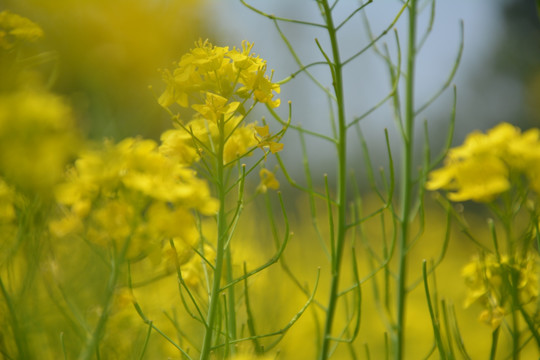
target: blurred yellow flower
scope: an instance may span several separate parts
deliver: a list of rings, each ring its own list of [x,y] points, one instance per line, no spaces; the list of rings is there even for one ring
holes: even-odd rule
[[[43,30],[37,24],[26,18],[6,10],[0,12],[0,48],[8,50],[14,47],[18,42],[25,41],[34,41],[43,36]]]
[[[62,178],[66,165],[74,156],[79,146],[79,137],[74,125],[71,109],[61,97],[41,90],[22,90],[13,93],[0,96],[0,155],[0,174],[12,185],[22,190],[38,192],[44,195],[50,194],[50,188]]]
[[[261,179],[261,181],[257,189],[265,194],[268,188],[275,190],[278,190],[280,185],[278,181],[275,177],[274,173],[265,168],[262,168],[259,174]]]
[[[210,196],[210,191],[206,182],[196,177],[195,171],[169,159],[159,152],[155,141],[129,138],[117,144],[106,141],[102,148],[84,151],[68,174],[66,182],[58,186],[56,193],[57,199],[64,209],[61,217],[51,223],[50,227],[55,235],[60,236],[80,232],[91,241],[105,247],[113,246],[119,250],[129,242],[127,256],[131,258],[147,255],[153,248],[162,246],[169,239],[176,239],[188,247],[194,246],[198,238],[198,232],[192,211],[194,210],[206,215],[214,214],[217,209],[217,201]],[[79,223],[75,217],[81,218]]]
[[[505,313],[504,309],[499,306],[495,306],[485,310],[479,315],[479,320],[490,326],[494,330],[498,328],[504,319]]]
[[[449,151],[443,167],[430,173],[430,177],[425,187],[430,190],[444,189],[450,191],[448,198],[453,201],[462,201],[471,200],[479,202],[489,202],[493,200],[499,195],[511,188],[513,176],[525,175],[534,191],[540,192],[540,143],[538,129],[533,129],[521,134],[519,129],[507,123],[502,123],[484,134],[477,132],[470,134],[465,140],[464,144]]]
[[[227,139],[224,148],[224,163],[228,163],[241,157],[251,155],[248,151],[256,146],[257,142],[254,135],[254,124],[248,124],[244,126],[239,125],[242,120],[242,117],[233,117],[226,126]]]
[[[0,178],[0,224],[13,221],[16,217],[14,203],[15,194],[14,190],[8,185]]]
[[[479,202],[488,202],[494,199],[496,196],[510,188],[510,183],[508,179],[508,170],[506,165],[503,161],[496,157],[484,156],[486,157],[472,157],[468,159],[454,162],[450,160],[446,162],[445,167],[434,171],[430,175],[430,180],[426,185],[427,189],[434,190],[441,188],[456,191],[448,193],[448,198],[453,201],[458,201],[473,200]]]
[[[197,143],[198,139],[196,139],[202,135],[200,133],[191,135],[188,131],[181,128],[166,130],[161,136],[161,144],[158,150],[167,157],[180,164],[190,165],[199,160],[202,150]]]
[[[535,253],[530,253],[524,258],[515,259],[512,264],[508,256],[503,255],[499,261],[494,254],[489,254],[482,257],[475,256],[473,260],[463,268],[462,275],[465,279],[468,290],[467,298],[464,303],[464,307],[469,307],[474,303],[478,303],[486,309],[480,314],[480,319],[495,328],[500,324],[504,315],[506,310],[504,308],[508,303],[511,290],[508,289],[509,283],[518,293],[518,298],[521,305],[529,304],[537,300],[539,292],[538,286],[538,257]],[[512,273],[518,273],[517,283],[512,283]]]

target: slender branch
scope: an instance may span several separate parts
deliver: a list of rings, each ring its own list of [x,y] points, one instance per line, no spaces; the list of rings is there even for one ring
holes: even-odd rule
[[[324,28],[326,27],[325,25],[311,22],[298,20],[294,19],[285,18],[274,16],[276,15],[266,13],[246,3],[245,0],[240,0],[241,3],[249,9],[259,14],[272,20],[276,20],[286,22],[298,24]]]

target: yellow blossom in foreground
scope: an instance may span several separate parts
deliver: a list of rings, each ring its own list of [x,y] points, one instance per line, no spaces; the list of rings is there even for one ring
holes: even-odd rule
[[[183,130],[171,129],[162,133],[161,138],[162,143],[160,146],[160,152],[166,156],[181,164],[189,165],[196,161],[200,158],[198,148],[196,142],[189,133]]]
[[[515,176],[524,176],[536,192],[540,192],[540,146],[539,133],[537,129],[533,129],[521,134],[519,129],[507,123],[503,123],[485,133],[475,132],[467,137],[464,144],[449,151],[443,167],[430,173],[430,177],[425,187],[430,190],[444,189],[449,191],[448,198],[453,201],[462,201],[471,200],[479,202],[490,202],[502,193],[510,189]]]
[[[175,239],[188,247],[194,246],[198,238],[198,232],[192,210],[208,215],[215,213],[218,203],[211,196],[206,182],[196,177],[196,172],[166,157],[158,151],[157,145],[154,141],[129,138],[117,144],[106,142],[101,149],[89,150],[82,154],[68,175],[68,180],[57,188],[56,195],[59,203],[63,205],[63,215],[57,220],[51,223],[51,229],[56,236],[64,236],[79,232],[90,241],[105,247],[113,246],[118,250],[129,243],[127,256],[131,258],[146,255],[154,248],[163,246],[168,239]]]
[[[26,191],[36,191],[46,195],[50,193],[50,188],[58,182],[63,175],[66,164],[71,160],[79,146],[79,139],[74,124],[70,107],[58,96],[41,90],[23,90],[9,94],[0,96],[0,155],[0,173],[11,185]]]
[[[26,18],[6,10],[1,12],[0,13],[0,48],[8,50],[14,47],[19,41],[34,41],[43,36],[43,31],[37,24]]]

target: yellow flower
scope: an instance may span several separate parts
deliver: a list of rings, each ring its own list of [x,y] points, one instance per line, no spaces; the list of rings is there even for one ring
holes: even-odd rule
[[[274,173],[265,168],[262,168],[259,174],[261,179],[261,183],[259,185],[257,189],[265,194],[268,188],[275,190],[278,190],[280,185],[278,181],[275,177]]]
[[[257,141],[254,136],[255,133],[254,128],[254,124],[250,124],[243,126],[237,125],[242,121],[242,117],[235,117],[226,125],[226,133],[227,139],[224,148],[224,163],[228,163],[247,154],[250,149],[257,145]]]
[[[0,48],[7,50],[12,48],[20,41],[34,41],[43,36],[43,31],[37,24],[26,18],[16,14],[7,11],[0,12]]]
[[[485,158],[475,157],[460,161],[454,162],[448,161],[443,168],[433,171],[430,175],[430,179],[426,185],[427,190],[435,190],[440,188],[456,191],[448,193],[448,198],[453,201],[459,201],[472,200],[480,202],[487,202],[493,200],[496,196],[510,188],[510,183],[508,179],[508,170],[506,164],[501,161],[498,157],[483,157]]]
[[[450,150],[442,168],[431,172],[429,180],[426,184],[426,188],[430,190],[444,189],[450,191],[448,198],[453,201],[460,201],[471,200],[479,202],[488,202],[493,200],[502,193],[510,189],[514,178],[523,175],[527,178],[533,190],[540,193],[540,137],[538,129],[533,129],[521,134],[519,129],[507,123],[503,123],[490,130],[485,134],[474,132],[467,137],[463,145]]]
[[[197,143],[198,139],[201,134],[193,135],[183,129],[175,128],[177,129],[166,130],[161,136],[161,141],[162,143],[159,148],[160,152],[177,163],[182,164],[189,165],[199,160],[202,151]]]
[[[279,85],[272,82],[266,72],[267,66],[265,61],[251,52],[253,44],[243,40],[241,49],[214,46],[207,41],[198,40],[195,48],[181,58],[174,71],[163,71],[163,78],[167,85],[166,89],[157,101],[163,106],[168,107],[175,103],[183,107],[190,107],[197,112],[190,122],[173,131],[164,133],[162,151],[182,163],[189,163],[187,159],[199,157],[205,150],[211,154],[217,155],[217,145],[223,146],[223,162],[228,164],[242,157],[251,154],[252,148],[257,145],[261,148],[268,148],[274,154],[284,147],[274,139],[279,138],[270,134],[267,127],[257,128],[258,137],[252,124],[243,125],[246,115],[258,101],[273,107],[279,106],[279,99],[274,99],[274,95],[280,91]],[[192,139],[191,143],[186,146],[186,139]],[[250,105],[249,99],[253,99]]]
[[[503,319],[504,319],[505,313],[504,309],[499,306],[495,306],[495,307],[490,308],[483,311],[482,312],[479,317],[479,320],[490,326],[493,330],[497,329],[500,325]]]
[[[258,101],[266,104],[273,108],[279,107],[280,103],[280,99],[273,99],[274,95],[274,92],[280,94],[280,88],[279,84],[272,83],[270,78],[265,75],[266,65],[262,69],[256,72],[247,72],[242,76],[245,87],[239,90],[241,92],[245,92],[246,90],[253,91],[254,99]]]
[[[495,328],[499,326],[503,318],[506,311],[504,308],[508,302],[508,295],[510,291],[517,291],[520,304],[523,305],[531,303],[538,299],[538,275],[537,254],[531,253],[523,258],[516,258],[512,264],[507,256],[503,255],[499,261],[495,255],[491,254],[481,257],[475,256],[473,261],[465,266],[462,271],[468,291],[464,306],[468,307],[475,303],[478,303],[486,309],[481,313],[480,318],[482,321]],[[512,273],[518,273],[517,284],[512,281]],[[508,286],[514,287],[514,289],[508,290]]]
[[[258,146],[263,150],[266,146],[270,150],[273,155],[283,149],[284,145],[273,140],[277,137],[270,134],[268,124],[260,127],[255,127],[256,131],[259,136],[258,141]]]
[[[205,118],[213,122],[217,122],[221,118],[223,117],[225,121],[237,110],[240,104],[239,102],[235,102],[227,103],[227,99],[219,95],[208,92],[206,94],[205,104],[195,104],[191,106]]]
[[[197,177],[195,171],[161,154],[155,141],[129,138],[117,144],[105,142],[103,148],[84,151],[68,174],[66,182],[58,187],[56,194],[58,202],[65,208],[59,219],[51,223],[50,228],[57,237],[80,233],[93,242],[105,247],[114,247],[119,250],[129,243],[127,255],[130,259],[146,256],[169,239],[175,238],[189,248],[193,246],[198,238],[198,232],[192,211],[196,210],[205,215],[214,214],[218,207],[217,200],[212,198],[207,183]]]
[[[241,70],[256,71],[260,70],[265,66],[265,61],[258,57],[252,56],[251,51],[254,44],[244,40],[242,43],[242,49],[233,48],[228,54],[233,62],[234,67]]]
[[[190,260],[182,266],[181,270],[183,279],[190,288],[196,289],[200,287],[205,282],[204,276],[203,263],[214,263],[216,254],[214,249],[208,245],[204,244],[202,253],[206,259],[204,260],[198,255],[192,256]]]
[[[195,70],[199,68],[206,72],[212,72],[220,69],[224,60],[224,58],[228,51],[228,47],[213,46],[208,40],[202,41],[200,38],[196,44],[197,46],[181,59],[179,66],[184,68],[193,67]]]
[[[208,41],[198,40],[195,48],[183,56],[172,73],[166,70],[162,74],[167,87],[158,100],[159,104],[166,107],[176,103],[183,107],[196,105],[195,109],[204,115],[203,106],[201,99],[205,99],[205,93],[211,93],[225,98],[227,102],[234,103],[251,97],[256,101],[265,103],[272,107],[277,107],[280,103],[279,99],[274,99],[274,93],[280,93],[280,86],[272,82],[270,78],[265,74],[267,67],[266,62],[257,56],[250,53],[253,45],[246,41],[242,41],[242,49],[214,46]]]
[[[24,90],[0,96],[0,161],[0,175],[4,176],[5,180],[17,188],[26,191],[38,192],[46,197],[50,192],[51,187],[58,183],[63,176],[65,167],[78,150],[80,140],[75,128],[71,110],[62,98],[48,92],[37,90]]]
[[[169,244],[165,244],[162,250],[163,256],[162,258],[166,271],[171,273],[176,271],[176,265],[181,266],[186,264],[192,257],[194,253],[193,248],[194,244],[190,244],[189,243],[187,247],[186,244],[182,239],[178,238],[173,238],[174,248]]]
[[[52,235],[58,238],[66,237],[66,236],[77,233],[82,232],[84,228],[84,225],[82,221],[80,216],[75,213],[67,213],[61,218],[57,220],[52,220],[49,224],[49,229]]]

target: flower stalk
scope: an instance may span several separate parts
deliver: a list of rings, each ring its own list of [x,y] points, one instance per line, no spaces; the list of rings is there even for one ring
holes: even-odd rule
[[[414,86],[416,51],[416,32],[417,0],[410,0],[408,8],[409,21],[408,34],[408,46],[406,78],[405,93],[405,126],[403,126],[403,144],[402,151],[403,157],[402,161],[400,205],[401,212],[400,221],[400,229],[398,241],[398,260],[396,312],[396,320],[394,338],[394,358],[397,360],[404,358],[404,344],[405,322],[406,303],[407,291],[406,287],[407,273],[407,255],[413,197],[413,176],[414,130],[415,117],[414,102]]]
[[[343,88],[343,80],[342,69],[343,65],[341,61],[337,37],[337,30],[333,23],[332,12],[327,0],[322,0],[321,3],[326,24],[326,28],[330,39],[332,51],[332,60],[329,64],[332,75],[333,85],[337,103],[337,107],[338,137],[336,143],[338,164],[337,177],[337,235],[335,240],[331,245],[331,281],[329,297],[325,323],[323,330],[322,344],[319,356],[320,360],[328,359],[330,352],[331,334],[337,307],[340,277],[342,265],[343,252],[346,238],[347,226],[347,143],[347,129]]]
[[[216,332],[218,307],[221,300],[222,289],[221,288],[221,280],[225,270],[227,279],[232,279],[231,268],[232,261],[230,249],[227,243],[228,235],[228,224],[226,214],[226,196],[227,186],[225,176],[224,153],[225,142],[224,119],[222,115],[218,122],[218,127],[219,131],[216,155],[215,188],[219,204],[219,208],[217,214],[217,231],[216,260],[213,277],[211,291],[209,295],[209,304],[202,347],[201,348],[200,359],[203,360],[210,358],[212,342]],[[234,340],[236,318],[235,313],[234,287],[230,286],[228,290],[227,315],[227,323],[228,327],[227,332],[229,338]]]

